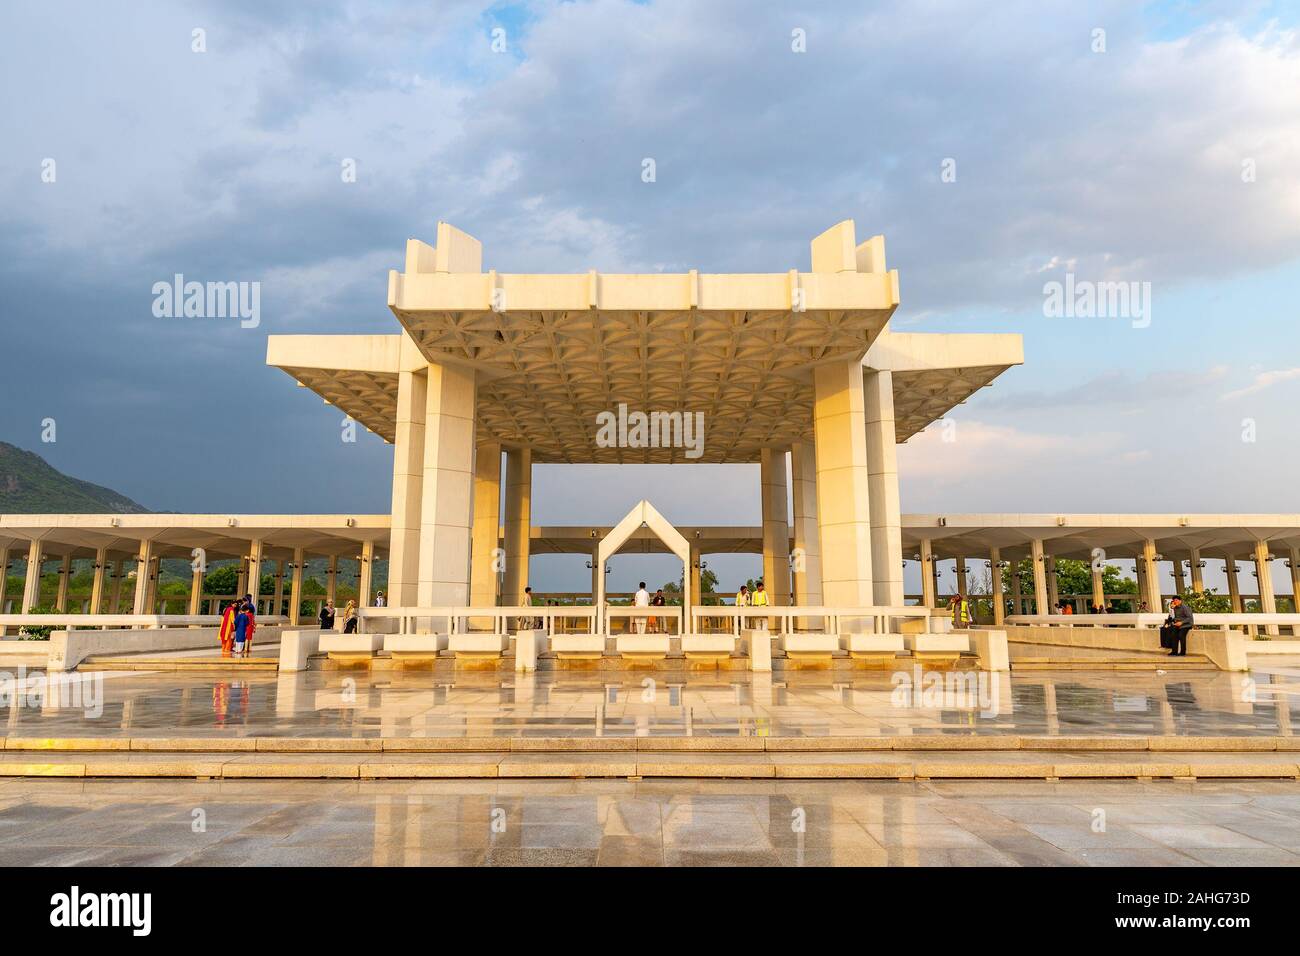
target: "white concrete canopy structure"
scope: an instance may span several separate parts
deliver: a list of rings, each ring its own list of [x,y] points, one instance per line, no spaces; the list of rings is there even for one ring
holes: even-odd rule
[[[597,551],[594,572],[598,581],[597,607],[605,604],[605,580],[604,569],[607,562],[638,530],[644,530],[658,538],[666,548],[683,562],[683,608],[692,607],[691,575],[685,571],[690,568],[691,546],[687,539],[646,500],[642,500],[617,524],[601,540]]]

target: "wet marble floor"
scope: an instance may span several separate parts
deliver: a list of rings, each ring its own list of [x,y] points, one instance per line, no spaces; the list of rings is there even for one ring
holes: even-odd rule
[[[0,680],[0,734],[11,736],[341,736],[345,737],[694,736],[861,736],[923,734],[1292,735],[1292,712],[1300,689],[1300,668],[1277,665],[1238,675],[1215,671],[1137,672],[1073,669],[993,675],[979,672],[857,671],[850,673],[793,672],[776,676],[735,671],[686,673],[553,671],[524,675],[459,671],[441,664],[435,671],[315,671],[278,675],[272,671],[220,676],[188,672],[98,672],[70,674],[66,684],[45,684],[40,673]]]
[[[1300,864],[1300,788],[1289,782],[957,782],[945,784],[872,781],[739,782],[733,781],[302,782],[14,781],[0,782],[0,866],[161,865],[488,865],[1085,866],[1089,865],[1228,866]]]

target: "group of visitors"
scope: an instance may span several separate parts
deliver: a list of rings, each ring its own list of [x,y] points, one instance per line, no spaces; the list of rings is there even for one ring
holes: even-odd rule
[[[356,633],[358,624],[356,600],[349,600],[343,612],[343,633]],[[336,610],[332,599],[327,599],[320,612],[319,619],[321,630],[331,630],[335,629]]]
[[[233,602],[224,609],[219,634],[222,657],[246,658],[250,655],[256,624],[256,607],[250,593]]]
[[[657,589],[653,596],[648,593],[646,582],[642,581],[632,603],[637,607],[666,607],[666,599],[662,589]],[[656,615],[646,617],[636,617],[632,619],[632,627],[638,634],[645,634],[648,630],[652,633],[657,633],[666,628],[666,618],[662,622]]]

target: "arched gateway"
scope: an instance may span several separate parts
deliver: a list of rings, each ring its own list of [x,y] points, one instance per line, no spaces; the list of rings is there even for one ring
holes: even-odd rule
[[[605,604],[605,564],[639,529],[646,528],[655,534],[673,554],[683,562],[683,589],[682,593],[683,609],[692,607],[691,574],[691,551],[689,541],[646,500],[642,500],[602,539],[597,550],[596,561],[593,571],[593,581],[597,581],[598,593],[595,600],[598,607]]]

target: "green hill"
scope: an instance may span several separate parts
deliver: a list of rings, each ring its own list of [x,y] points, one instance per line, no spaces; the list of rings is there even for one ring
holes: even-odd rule
[[[54,468],[38,455],[0,441],[0,513],[18,514],[49,513],[146,513],[150,510],[111,489],[65,475]]]

